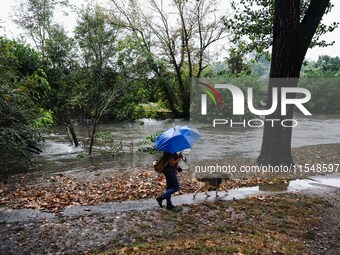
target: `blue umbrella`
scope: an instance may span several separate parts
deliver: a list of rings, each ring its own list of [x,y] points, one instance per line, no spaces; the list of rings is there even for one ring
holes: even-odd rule
[[[164,151],[166,152],[173,153],[184,150],[185,149],[191,148],[196,141],[200,138],[200,135],[197,130],[194,129],[189,126],[177,126],[168,129],[162,133],[157,137],[155,141],[156,149],[160,151]]]

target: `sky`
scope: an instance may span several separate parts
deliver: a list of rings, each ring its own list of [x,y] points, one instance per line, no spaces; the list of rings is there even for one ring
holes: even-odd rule
[[[17,38],[20,34],[24,34],[11,20],[11,14],[13,14],[13,7],[17,4],[17,0],[1,0],[0,9],[0,27],[4,27],[4,29],[0,29],[0,35],[5,35],[9,38]],[[340,56],[340,28],[337,28],[336,30],[323,36],[321,39],[328,41],[335,41],[335,45],[324,48],[317,47],[308,50],[306,57],[307,60],[317,60],[319,55],[328,55],[333,57]],[[340,22],[340,0],[332,0],[334,7],[331,13],[324,16],[323,20],[325,24],[329,24],[333,22]],[[71,31],[75,24],[76,18],[74,14],[67,17],[57,14],[57,21],[70,31]],[[70,3],[79,6],[86,2],[83,0],[69,0]]]

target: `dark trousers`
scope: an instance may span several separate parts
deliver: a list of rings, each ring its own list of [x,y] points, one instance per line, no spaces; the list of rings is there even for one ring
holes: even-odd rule
[[[165,198],[167,202],[167,203],[171,203],[171,195],[179,190],[179,183],[177,177],[176,171],[172,171],[164,173],[166,179],[166,183],[167,185],[166,190],[163,194],[163,198]]]

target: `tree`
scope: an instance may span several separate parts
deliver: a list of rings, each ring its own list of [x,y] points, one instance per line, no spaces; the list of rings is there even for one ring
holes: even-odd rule
[[[70,70],[76,66],[75,61],[76,57],[75,48],[76,46],[73,38],[70,38],[64,28],[59,25],[55,24],[50,28],[49,37],[45,41],[43,50],[47,60],[48,60],[49,64],[53,69]]]
[[[230,50],[229,57],[227,57],[226,61],[228,65],[228,73],[233,76],[237,76],[241,74],[244,74],[249,75],[251,72],[250,68],[244,61],[242,52],[240,51],[236,48],[233,48]]]
[[[316,45],[325,46],[332,44],[319,40],[320,35],[334,30],[339,24],[336,22],[329,26],[322,24],[321,19],[323,15],[331,10],[332,6],[329,0],[313,0],[309,1],[291,0],[287,1],[277,0],[254,0],[248,1],[242,0],[238,3],[232,0],[232,6],[235,11],[234,17],[225,20],[226,28],[233,31],[232,42],[236,43],[241,40],[240,49],[244,52],[258,52],[257,57],[264,55],[269,59],[269,51],[272,46],[270,78],[283,78],[278,85],[278,80],[270,79],[268,86],[267,103],[267,108],[271,107],[272,99],[272,87],[278,87],[278,93],[280,96],[280,89],[285,86],[296,87],[302,64],[308,47],[312,47]],[[271,123],[266,122],[260,155],[258,161],[260,164],[289,165],[293,163],[291,152],[291,139],[292,129],[277,125],[272,128]],[[267,119],[274,118],[281,120],[285,117],[287,119],[293,118],[293,107],[288,107],[286,116],[282,116],[280,113],[281,108],[279,106],[276,111],[271,115],[267,116]],[[244,36],[248,40],[243,40]]]
[[[46,92],[50,89],[44,72],[41,68],[43,64],[39,57],[38,53],[31,49],[27,46],[17,42],[0,37],[0,74],[1,78],[0,95],[0,151],[2,155],[30,158],[28,152],[38,153],[42,152],[36,147],[36,143],[42,140],[41,131],[47,126],[52,124],[52,116],[50,112],[41,107],[40,100],[45,96]]]
[[[80,18],[75,30],[75,37],[81,50],[83,64],[81,74],[82,72],[84,86],[81,92],[91,115],[93,121],[93,125],[89,153],[91,156],[97,126],[103,115],[110,105],[125,89],[126,86],[123,80],[118,84],[117,74],[115,71],[115,59],[117,39],[120,28],[115,24],[110,22],[103,8],[98,5],[90,6],[90,5],[80,11]]]
[[[135,54],[134,57],[139,59],[139,62],[144,64],[138,67],[138,73],[140,76],[142,69],[147,76],[153,75],[150,82],[155,85],[155,89],[160,88],[167,102],[167,106],[175,116],[179,116],[179,111],[177,107],[175,92],[175,88],[172,84],[172,77],[165,63],[155,55],[153,49],[154,45],[152,37],[152,31],[145,26],[143,16],[140,15],[140,11],[137,1],[129,1],[127,6],[122,2],[114,0],[112,2],[114,7],[112,11],[112,17],[117,22],[125,29],[127,34],[125,38],[130,38],[129,40],[133,45],[133,47],[128,47],[136,50],[139,54]]]
[[[306,53],[310,45],[320,23],[322,18],[328,7],[330,2],[329,0],[312,0],[303,16],[303,18],[300,22],[301,9],[300,0],[275,0],[272,52],[271,59],[270,78],[282,78],[280,79],[270,79],[268,87],[267,102],[267,109],[272,105],[272,88],[277,86],[279,95],[282,87],[296,87],[302,64]],[[293,161],[291,153],[291,147],[292,127],[283,127],[278,120],[272,128],[270,121],[265,123],[261,152],[257,162],[264,165],[292,165]],[[266,119],[279,119],[280,121],[293,118],[293,105],[288,105],[287,113],[286,117],[281,115],[281,109],[280,105],[273,114],[266,116]],[[292,98],[296,95],[288,95]],[[281,98],[279,97],[279,103]]]
[[[311,112],[316,113],[322,113],[335,114],[340,111],[340,103],[339,99],[340,91],[340,87],[337,83],[337,78],[340,77],[340,57],[334,57],[323,55],[319,56],[318,60],[309,62],[302,67],[301,76],[304,77],[303,82],[298,85],[307,89],[308,89],[313,96],[313,100],[309,101],[306,105]]]
[[[20,2],[15,15],[14,22],[23,28],[27,32],[29,37],[34,43],[35,47],[42,56],[47,65],[46,72],[48,74],[51,87],[50,96],[46,97],[45,105],[53,110],[61,123],[66,125],[68,131],[71,135],[71,140],[77,148],[78,143],[71,119],[71,114],[68,105],[72,94],[70,93],[69,86],[71,82],[69,68],[73,61],[74,56],[73,51],[73,42],[66,34],[65,30],[61,26],[56,24],[53,20],[56,7],[60,6],[64,7],[68,5],[68,0],[25,0]],[[60,117],[60,112],[64,113]]]
[[[340,58],[338,57],[333,57],[326,55],[321,55],[323,56],[319,56],[317,61],[306,64],[303,69],[304,74],[308,76],[325,77],[339,77],[340,75]]]
[[[150,0],[142,3],[134,0],[130,0],[127,5],[117,0],[111,0],[115,7],[112,11],[113,16],[139,41],[144,49],[143,52],[150,61],[150,66],[153,73],[160,78],[162,78],[171,71],[173,83],[164,81],[161,83],[168,101],[170,109],[177,114],[177,106],[179,106],[180,112],[183,117],[189,117],[190,91],[190,78],[199,78],[206,67],[210,57],[208,50],[214,43],[220,39],[224,30],[220,21],[216,16],[217,3],[213,0],[185,1],[179,0],[173,0],[166,5],[164,1]],[[118,10],[120,15],[116,15]]]
[[[273,39],[272,35],[274,18],[275,2],[274,0],[249,0],[251,1],[241,0],[239,1],[231,0],[231,6],[234,12],[233,15],[223,18],[228,31],[232,31],[231,37],[231,43],[238,45],[240,50],[244,53],[251,53],[256,52],[255,58],[258,58],[264,55],[269,61],[270,57],[270,50],[273,43]],[[331,32],[338,27],[339,22],[334,22],[330,25],[326,25],[320,22],[308,47],[320,46],[318,47],[325,47],[334,44],[334,41],[328,42],[320,40],[320,36],[328,32]],[[306,17],[305,15],[308,11],[311,1],[309,0],[301,0],[299,6],[299,17],[301,21]],[[331,11],[333,5],[329,4],[324,12],[326,14]]]
[[[36,48],[43,56],[43,60],[45,57],[45,43],[48,38],[50,38],[54,23],[53,20],[55,8],[59,5],[64,6],[68,4],[67,0],[22,0],[19,5],[15,12],[13,21],[25,30],[28,34],[29,38],[33,41]]]
[[[69,37],[63,27],[58,25],[53,25],[50,30],[50,36],[45,40],[44,49],[45,60],[48,62],[48,67],[46,71],[51,88],[50,92],[45,100],[45,105],[50,109],[52,109],[58,121],[58,123],[66,126],[71,141],[75,147],[78,147],[78,140],[73,127],[72,117],[76,116],[79,111],[78,103],[76,100],[78,82],[76,78],[76,74],[79,67],[77,62],[76,45],[73,38]]]

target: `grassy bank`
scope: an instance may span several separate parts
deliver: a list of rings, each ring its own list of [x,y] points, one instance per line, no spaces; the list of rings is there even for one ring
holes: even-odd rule
[[[186,206],[179,212],[158,211],[157,213],[149,213],[144,217],[135,215],[131,220],[139,219],[128,229],[110,243],[112,247],[99,254],[103,255],[114,254],[236,254],[247,254],[251,255],[258,254],[309,254],[308,244],[317,238],[316,228],[323,212],[330,204],[319,198],[290,194],[264,198],[266,199],[250,198],[239,201],[223,201]]]

